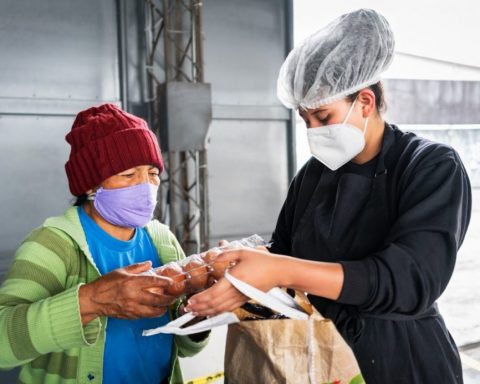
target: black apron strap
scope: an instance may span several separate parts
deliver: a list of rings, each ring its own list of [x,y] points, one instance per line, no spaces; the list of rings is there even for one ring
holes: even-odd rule
[[[312,158],[307,166],[307,168],[305,171],[305,175],[310,174],[314,177],[304,177],[298,192],[298,196],[312,196],[315,190],[323,172],[325,166],[316,159]],[[291,234],[295,233],[301,219],[307,207],[310,202],[310,199],[300,199],[297,204],[294,215]]]

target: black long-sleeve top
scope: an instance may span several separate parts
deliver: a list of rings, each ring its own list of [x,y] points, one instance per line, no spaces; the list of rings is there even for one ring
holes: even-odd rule
[[[347,164],[334,173],[312,157],[293,180],[273,234],[271,252],[312,260],[342,263],[344,274],[344,283],[339,299],[334,301],[311,295],[310,299],[323,315],[332,319],[353,349],[367,383],[462,383],[460,359],[454,342],[447,330],[435,303],[446,287],[453,272],[457,251],[463,240],[469,223],[471,208],[471,191],[467,174],[457,154],[451,147],[426,140],[411,133],[404,133],[394,126],[386,124],[381,154],[364,165]]]

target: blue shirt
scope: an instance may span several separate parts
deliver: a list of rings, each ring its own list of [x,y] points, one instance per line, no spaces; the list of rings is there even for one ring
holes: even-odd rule
[[[173,335],[162,334],[146,337],[142,336],[142,330],[158,327],[165,324],[170,320],[168,313],[158,318],[147,318],[135,320],[108,318],[103,365],[103,382],[107,384],[112,383],[127,383],[146,384],[159,383],[169,376],[172,353]],[[111,236],[98,226],[86,213],[80,206],[78,210],[81,223],[85,233],[89,249],[97,267],[102,275],[119,268],[125,267],[131,264],[150,260],[153,267],[159,267],[160,263],[157,251],[150,237],[144,228],[136,228],[133,238],[128,241],[121,241]]]

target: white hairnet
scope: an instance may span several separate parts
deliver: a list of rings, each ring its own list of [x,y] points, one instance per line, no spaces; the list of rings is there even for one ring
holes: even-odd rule
[[[281,67],[277,83],[277,95],[281,102],[288,108],[314,109],[337,100],[354,93],[379,81],[381,73],[387,69],[392,59],[394,50],[394,40],[393,33],[386,19],[375,11],[368,9],[362,9],[343,15],[312,35],[291,51]]]

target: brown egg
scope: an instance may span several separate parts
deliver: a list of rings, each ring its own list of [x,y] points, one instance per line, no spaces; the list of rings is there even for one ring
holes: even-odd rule
[[[160,275],[168,277],[173,280],[173,284],[169,286],[166,290],[168,294],[176,297],[180,296],[184,294],[186,290],[186,276],[180,266],[175,264],[167,265],[160,270]]]
[[[211,269],[210,275],[214,277],[217,280],[221,279],[224,275],[226,269],[230,268],[230,263],[227,261],[219,262],[221,261],[215,261],[218,256],[221,252],[216,250],[212,250],[207,252],[203,255],[203,259],[210,265]]]
[[[207,287],[208,277],[208,268],[206,264],[199,258],[188,262],[184,267],[183,270],[191,276],[189,282],[192,291],[197,291],[205,289]]]
[[[211,275],[217,280],[222,279],[220,278],[224,277],[225,271],[226,270],[230,267],[230,265],[228,261],[222,261],[224,262],[216,261],[218,262],[214,262],[211,266],[213,270],[212,269]]]
[[[206,252],[205,252],[200,255],[204,262],[208,264],[212,263],[218,255],[220,253],[217,251],[211,250]]]

